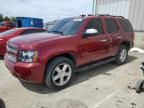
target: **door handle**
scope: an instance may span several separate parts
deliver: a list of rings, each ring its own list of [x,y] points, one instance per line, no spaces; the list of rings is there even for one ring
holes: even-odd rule
[[[107,42],[109,40],[106,39],[104,39],[99,41],[103,42]]]
[[[120,39],[123,37],[120,36],[116,38]]]

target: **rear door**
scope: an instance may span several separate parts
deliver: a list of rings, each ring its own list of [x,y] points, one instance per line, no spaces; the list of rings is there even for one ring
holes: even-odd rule
[[[85,37],[82,36],[82,38],[81,43],[79,48],[80,48],[81,61],[84,63],[92,62],[98,60],[102,59],[108,56],[109,55],[108,53],[110,45],[109,44],[109,40],[108,36],[104,33],[104,29],[103,29],[104,27],[101,19],[99,18],[94,18],[96,19],[92,19],[86,24],[84,32],[89,29],[97,29],[98,33],[99,34]]]
[[[123,37],[122,34],[121,30],[117,22],[114,18],[106,18],[105,20],[107,29],[107,33],[109,37],[110,41],[111,39],[110,43],[110,47],[109,51],[111,52],[111,56],[112,56],[116,55],[119,49],[119,45]]]
[[[125,39],[126,40],[130,42],[131,42],[130,47],[130,48],[133,47],[134,43],[134,31],[132,26],[129,20],[127,19],[119,19],[120,24],[123,30],[123,35]]]

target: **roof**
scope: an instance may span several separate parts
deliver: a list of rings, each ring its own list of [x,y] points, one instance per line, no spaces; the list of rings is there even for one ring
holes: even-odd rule
[[[90,14],[84,14],[79,16],[85,19],[86,18],[96,17],[100,17],[113,18],[120,18],[121,19],[125,17],[121,16],[117,16],[106,14],[98,14],[94,15]]]

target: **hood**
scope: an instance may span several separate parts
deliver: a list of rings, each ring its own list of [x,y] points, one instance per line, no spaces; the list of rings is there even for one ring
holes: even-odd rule
[[[6,41],[17,36],[18,35],[12,34],[5,35],[1,33],[0,34],[0,39],[2,39]]]
[[[10,39],[11,36],[9,35],[2,35],[0,32],[0,39],[6,40]]]
[[[4,38],[4,34],[3,36],[0,32],[0,37],[1,39]]]
[[[3,35],[1,32],[0,34],[0,38],[3,39],[8,38],[6,37],[11,37],[13,35]]]
[[[4,26],[0,26],[0,32],[3,32],[7,30],[8,29]]]
[[[39,45],[41,43],[50,41],[62,38],[65,38],[66,36],[56,34],[46,33],[37,33],[33,34],[23,35],[10,39],[9,42],[10,43],[20,46],[26,46]]]

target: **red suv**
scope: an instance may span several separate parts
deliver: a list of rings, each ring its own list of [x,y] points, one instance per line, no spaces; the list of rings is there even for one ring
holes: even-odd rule
[[[84,69],[86,67],[92,67],[102,65],[102,64],[114,61],[117,64],[122,64],[126,62],[128,54],[129,49],[133,47],[134,41],[134,32],[129,20],[122,17],[106,15],[88,16],[84,16],[63,19],[58,22],[46,33],[32,34],[22,37],[14,38],[8,41],[7,46],[7,53],[5,56],[5,63],[7,67],[11,72],[14,76],[23,81],[35,83],[45,83],[49,87],[53,89],[62,89],[68,86],[73,79],[75,72],[80,69]]]

